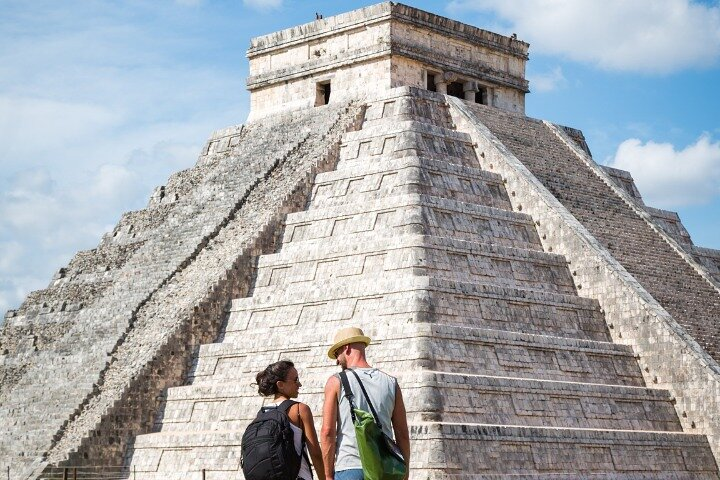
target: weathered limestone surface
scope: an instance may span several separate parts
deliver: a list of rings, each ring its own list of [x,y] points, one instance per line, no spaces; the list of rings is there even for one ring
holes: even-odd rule
[[[13,384],[4,383],[0,415],[8,430],[0,441],[1,464],[11,466],[14,478],[21,478],[24,466],[42,469],[45,460],[53,463],[71,459],[73,463],[107,462],[118,465],[129,437],[152,423],[156,396],[169,385],[180,383],[195,345],[215,338],[222,320],[222,310],[229,299],[247,290],[252,264],[251,257],[271,248],[280,214],[302,206],[311,174],[336,158],[337,136],[352,124],[359,109],[339,105],[266,119],[263,123],[245,125],[236,142],[223,131],[213,137],[195,168],[172,177],[162,195],[155,195],[147,212],[126,216],[96,252],[79,255],[64,272],[68,284],[82,282],[86,264],[108,266],[106,251],[117,244],[144,242],[122,266],[105,294],[67,319],[64,311],[44,313],[28,302],[4,325],[4,338],[12,339],[23,329],[41,333],[54,323],[64,322],[68,331],[41,350],[9,350],[3,357],[3,366],[15,367],[21,373]],[[55,298],[57,287],[53,284],[47,293],[40,292],[29,300]],[[168,215],[153,216],[152,209],[169,205]],[[292,124],[294,129],[277,128]]]
[[[677,242],[678,246],[691,256],[698,264],[705,269],[713,282],[720,288],[720,250],[705,248],[695,245],[677,213],[646,206],[629,172],[602,166],[603,170],[607,172],[616,184],[628,193],[651,217],[653,222]]]
[[[621,188],[640,205],[645,205],[640,192],[636,186],[633,178],[630,172],[602,165],[600,168],[605,171],[617,186]],[[575,137],[570,136],[577,144],[577,134]],[[590,156],[589,152],[585,152]]]
[[[241,478],[239,448],[242,432],[263,402],[250,384],[255,373],[279,358],[291,358],[300,367],[303,400],[319,415],[324,381],[335,369],[323,354],[329,337],[337,327],[358,323],[375,339],[369,351],[374,364],[397,376],[404,390],[413,439],[412,478],[495,478],[506,475],[544,476],[598,474],[599,478],[717,478],[717,467],[706,437],[684,433],[669,391],[649,388],[631,347],[614,343],[597,301],[580,297],[565,256],[547,252],[532,217],[510,208],[518,194],[506,190],[503,177],[482,169],[485,148],[474,149],[475,138],[454,128],[443,96],[403,87],[369,103],[362,129],[343,135],[337,170],[317,175],[306,211],[288,214],[279,252],[261,256],[251,296],[234,300],[218,343],[201,346],[185,387],[168,389],[153,434],[137,436],[127,460],[143,479],[185,478],[205,471],[206,478]]]
[[[684,244],[684,246],[699,264],[703,265],[719,287],[720,287],[720,250],[705,248],[693,245]]]
[[[632,346],[638,355],[646,383],[671,390],[676,402],[676,409],[685,430],[707,434],[716,459],[720,457],[720,416],[715,414],[720,406],[720,366],[676,320],[648,292],[570,212],[560,201],[568,198],[544,186],[525,165],[524,161],[540,163],[541,158],[517,157],[483,123],[490,125],[500,134],[504,123],[510,133],[506,141],[522,152],[517,143],[529,147],[536,146],[539,139],[554,143],[553,135],[560,140],[553,158],[563,157],[580,159],[574,170],[591,185],[597,179],[591,159],[560,130],[532,119],[503,114],[451,99],[453,118],[463,131],[469,132],[481,150],[481,164],[501,174],[512,193],[514,207],[533,215],[544,245],[566,256],[570,262],[574,278],[584,294],[599,301],[615,341]],[[629,195],[625,202],[618,202],[626,207],[635,204]],[[650,217],[636,216],[643,221],[652,222]],[[623,199],[620,191],[611,192]],[[550,184],[557,192],[561,187]],[[544,133],[541,137],[535,127]],[[633,217],[625,210],[628,219]]]
[[[710,282],[669,243],[666,237],[642,217],[597,174],[601,169],[592,170],[544,123],[528,118],[478,106],[472,106],[477,116],[493,133],[591,233],[689,333],[716,360],[720,359],[720,289]]]

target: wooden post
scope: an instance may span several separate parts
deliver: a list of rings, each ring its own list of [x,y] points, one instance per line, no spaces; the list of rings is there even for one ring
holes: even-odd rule
[[[73,480],[77,480],[77,467],[74,467],[73,470]]]
[[[7,466],[7,480],[10,480],[10,466]]]
[[[63,480],[68,480],[68,469],[69,468],[65,467],[63,469],[63,474],[62,476]]]
[[[133,480],[137,479],[136,478],[136,467],[137,466],[133,465]]]
[[[206,471],[203,467],[202,472],[202,480],[206,480]]]

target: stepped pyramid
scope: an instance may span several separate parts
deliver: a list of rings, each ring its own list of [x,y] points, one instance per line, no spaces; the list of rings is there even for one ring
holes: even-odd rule
[[[317,175],[307,210],[288,215],[278,253],[260,256],[253,296],[235,300],[220,342],[201,347],[187,386],[169,389],[157,433],[137,437],[131,453],[133,466],[147,478],[184,478],[188,469],[230,478],[238,468],[240,438],[245,426],[254,416],[259,400],[248,379],[268,363],[288,356],[302,366],[303,398],[315,412],[321,412],[323,385],[332,370],[324,354],[328,333],[346,324],[361,324],[375,341],[370,350],[373,363],[398,377],[405,391],[415,453],[413,468],[433,477],[456,473],[525,474],[588,472],[619,476],[629,471],[660,474],[672,478],[717,478],[716,467],[705,437],[684,434],[667,390],[647,389],[632,348],[613,343],[597,301],[579,297],[565,256],[545,252],[531,216],[514,211],[501,176],[480,168],[471,137],[456,130],[443,97],[401,87],[367,107],[362,129],[343,135],[337,170]]]
[[[336,328],[356,324],[374,339],[368,353],[371,363],[398,377],[404,391],[411,428],[411,478],[510,478],[717,479],[720,454],[720,294],[715,251],[694,246],[675,214],[645,206],[628,173],[595,165],[580,131],[525,117],[527,44],[402,5],[388,2],[255,39],[249,51],[252,112],[246,124],[214,132],[194,168],[176,174],[154,194],[147,209],[126,215],[95,251],[81,252],[49,285],[7,316],[2,338],[0,415],[8,433],[0,439],[0,467],[7,462],[12,478],[47,478],[56,466],[125,465],[127,474],[141,479],[239,479],[241,433],[263,402],[251,385],[256,372],[282,357],[297,362],[302,380],[301,399],[320,415],[324,382],[336,369],[324,353]]]

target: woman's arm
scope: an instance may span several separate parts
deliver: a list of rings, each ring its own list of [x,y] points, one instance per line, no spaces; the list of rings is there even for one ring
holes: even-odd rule
[[[299,406],[299,412],[310,457],[316,473],[319,480],[325,480],[325,472],[322,454],[315,427],[311,410],[306,404],[300,403]]]

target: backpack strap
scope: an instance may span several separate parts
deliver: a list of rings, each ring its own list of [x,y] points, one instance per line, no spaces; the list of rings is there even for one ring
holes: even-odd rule
[[[298,403],[298,402],[289,399],[284,401],[277,406],[277,409],[287,414],[290,408],[294,405]]]
[[[261,407],[260,412],[266,412],[270,410],[276,409],[286,414],[287,415],[289,408],[298,402],[288,399],[277,405],[272,405],[270,406],[266,405]]]
[[[353,400],[354,396],[348,380],[346,371],[342,370],[339,374],[345,395],[344,396],[348,401],[350,408],[351,418],[354,425],[356,422],[356,418],[354,410],[355,410],[355,406]]]
[[[379,417],[363,384],[358,374],[354,370],[350,369],[350,370],[354,375],[365,397],[376,423],[382,432],[383,431],[383,427],[379,419]]]
[[[308,456],[306,446],[306,442],[304,430],[304,425],[298,411],[298,417],[301,424],[300,428],[301,432],[301,454],[307,463],[308,467],[310,467],[311,463]],[[276,407],[278,410],[284,412],[290,420],[289,410],[295,405],[301,403],[296,401],[288,399],[284,401]],[[310,471],[312,476],[312,468]]]

